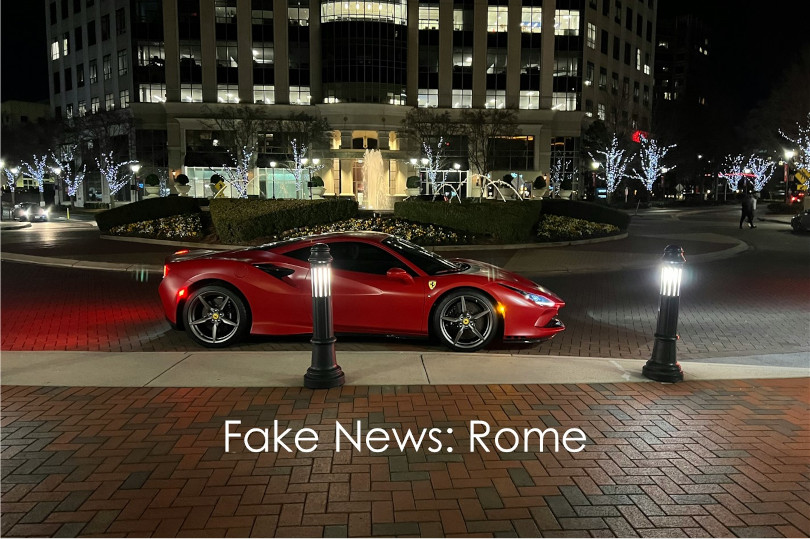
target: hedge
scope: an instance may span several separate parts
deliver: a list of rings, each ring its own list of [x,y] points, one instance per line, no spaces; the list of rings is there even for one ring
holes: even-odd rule
[[[207,199],[198,199],[187,197],[170,196],[147,199],[106,210],[96,215],[96,221],[100,230],[106,233],[113,227],[143,221],[154,220],[170,216],[193,213],[200,213],[200,206],[208,204]]]
[[[306,200],[252,200],[223,198],[210,200],[210,212],[215,229],[221,241],[231,244],[247,243],[258,238],[272,237],[291,229],[329,223],[355,217],[358,211],[357,201],[338,199]]]
[[[526,241],[531,240],[539,220],[543,201],[537,200],[499,202],[493,201],[484,201],[480,202],[465,200],[462,204],[419,200],[396,202],[394,209],[394,216],[421,223],[434,224],[478,235],[490,235],[503,243]]]
[[[543,201],[543,206],[542,210],[544,214],[571,217],[594,222],[610,224],[616,226],[622,230],[626,230],[629,226],[632,217],[629,214],[603,205],[580,201],[553,199],[548,199]]]

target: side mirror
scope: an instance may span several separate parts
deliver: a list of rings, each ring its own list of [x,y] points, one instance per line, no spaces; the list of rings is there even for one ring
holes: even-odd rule
[[[405,284],[412,284],[414,281],[413,277],[405,270],[401,268],[392,268],[387,271],[386,276],[388,279],[395,280],[402,282]]]

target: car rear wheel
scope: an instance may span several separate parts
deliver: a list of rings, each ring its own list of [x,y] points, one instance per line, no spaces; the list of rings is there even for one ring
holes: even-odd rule
[[[478,350],[488,345],[494,338],[497,333],[499,321],[493,302],[485,295],[475,290],[460,290],[451,293],[441,300],[434,313],[433,325],[435,333],[445,346],[455,351],[470,352]]]
[[[231,345],[239,340],[247,333],[250,323],[245,303],[238,294],[224,287],[211,285],[201,288],[193,292],[184,306],[183,313],[184,326],[193,340],[206,347],[223,347]]]

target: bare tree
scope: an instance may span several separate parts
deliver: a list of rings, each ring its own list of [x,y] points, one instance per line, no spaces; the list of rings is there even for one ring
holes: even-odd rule
[[[424,149],[426,145],[433,148],[440,140],[446,140],[450,137],[460,134],[462,130],[462,126],[454,120],[448,111],[439,112],[434,109],[415,107],[407,112],[402,124],[406,138],[412,140],[418,148]]]
[[[469,162],[479,175],[487,175],[492,171],[495,156],[493,151],[495,139],[503,137],[515,136],[517,128],[517,115],[514,110],[504,109],[463,109],[461,113],[461,121],[463,132],[467,137]]]

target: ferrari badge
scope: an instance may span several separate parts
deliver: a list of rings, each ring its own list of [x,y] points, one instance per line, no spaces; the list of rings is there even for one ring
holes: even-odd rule
[[[430,280],[428,283],[429,289],[432,290],[436,287],[437,282],[434,280]]]

